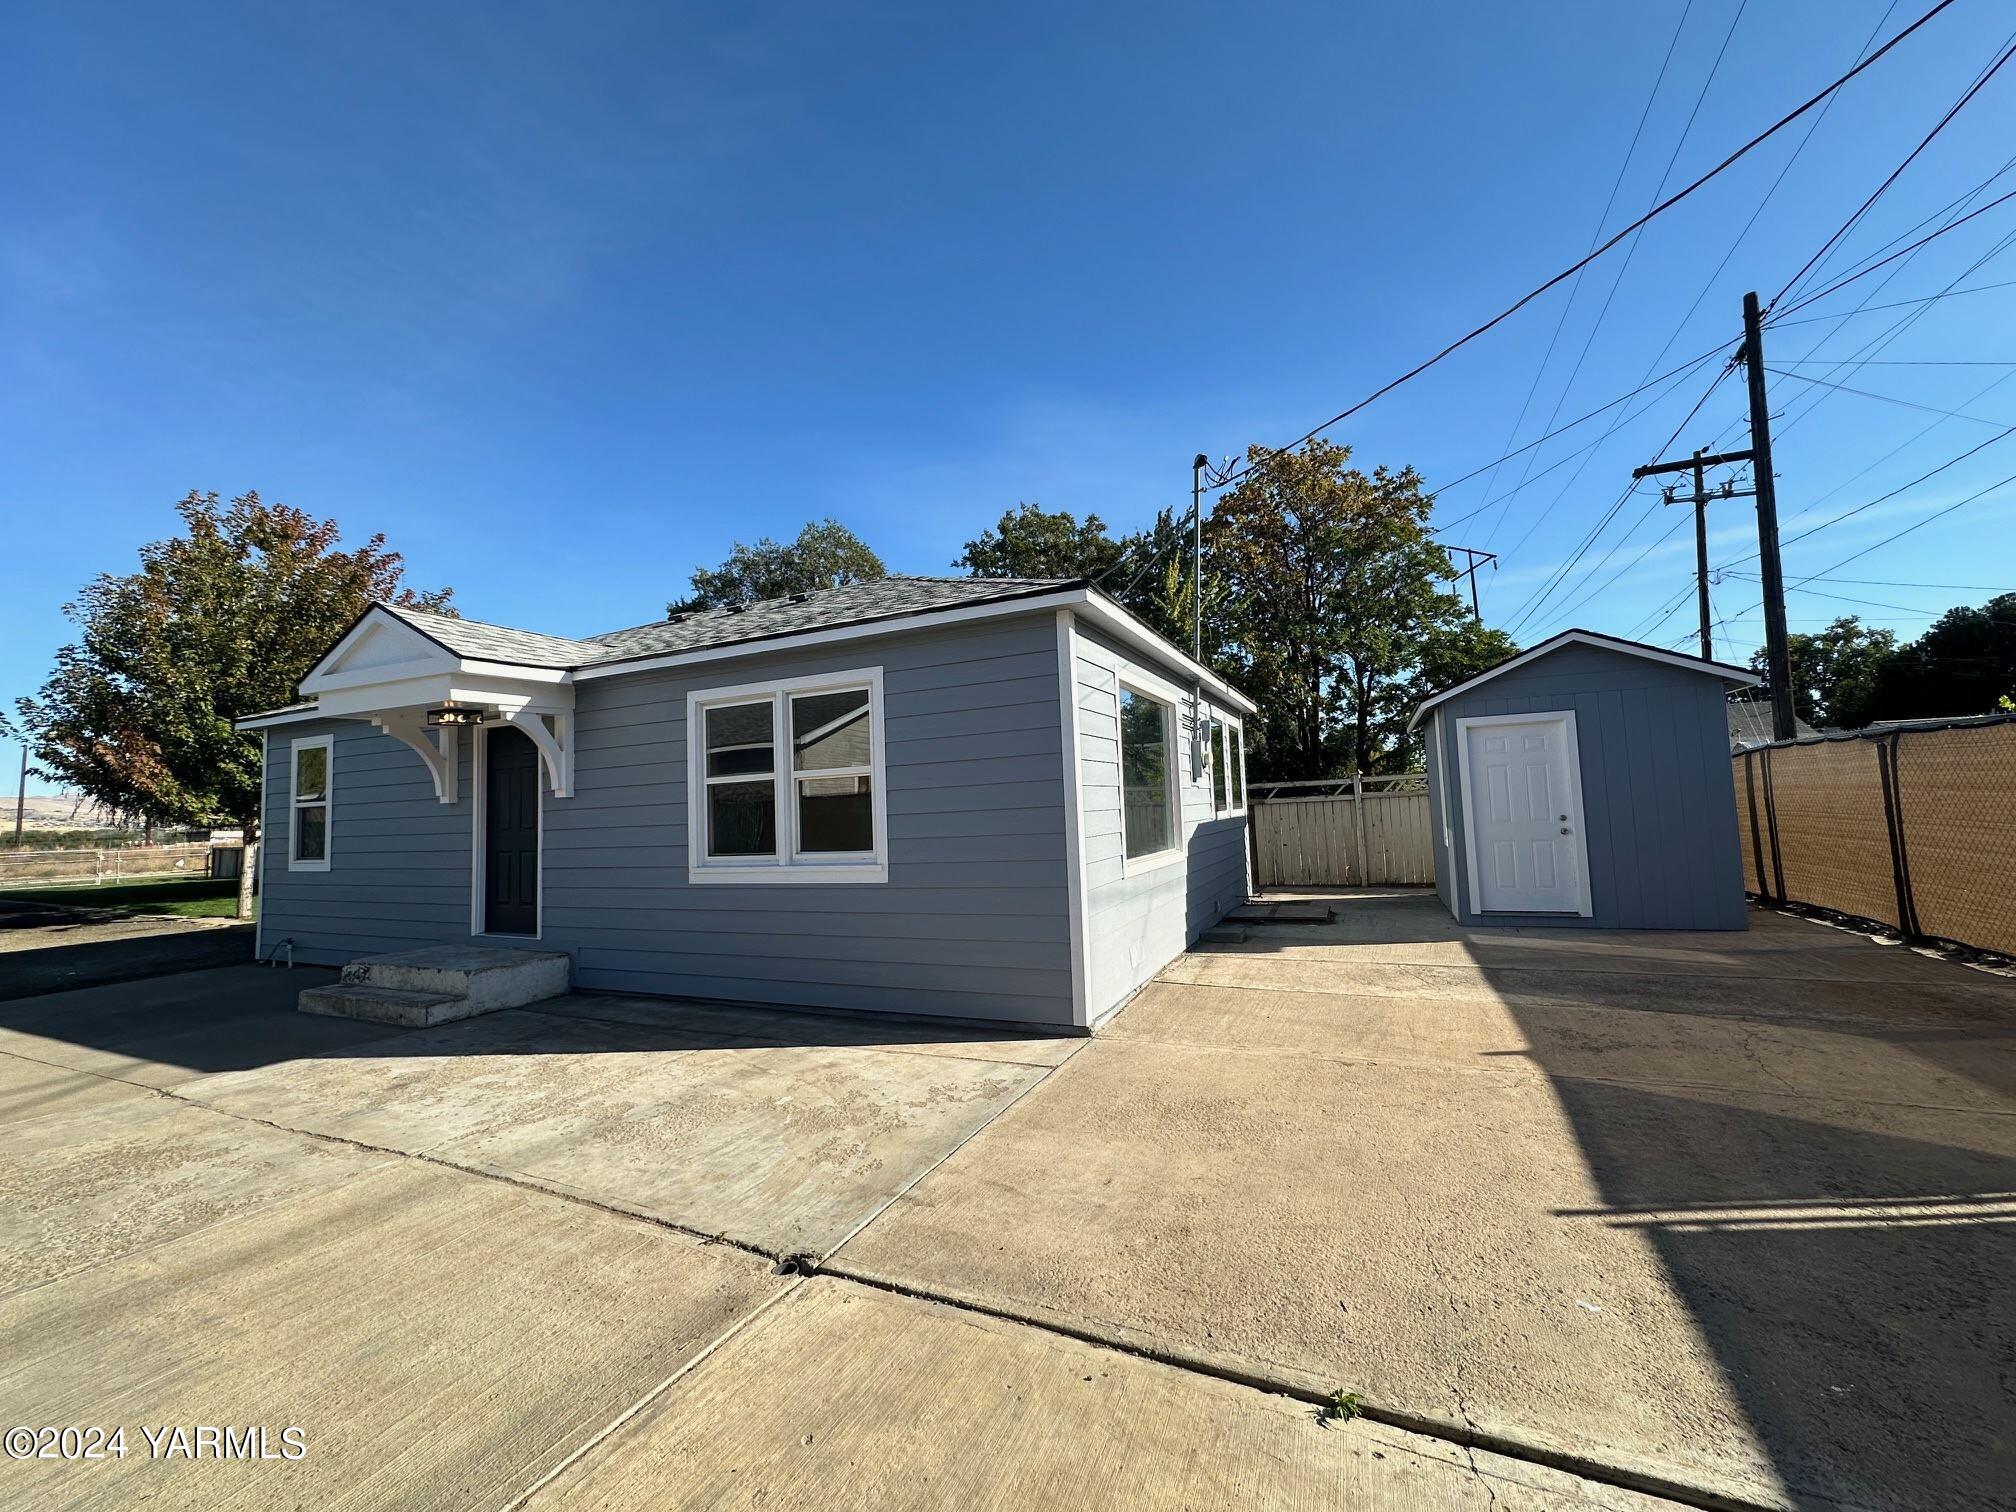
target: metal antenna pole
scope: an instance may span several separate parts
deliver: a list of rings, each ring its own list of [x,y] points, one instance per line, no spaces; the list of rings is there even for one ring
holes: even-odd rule
[[[1204,470],[1209,466],[1209,459],[1203,454],[1197,454],[1193,461],[1193,659],[1202,665],[1202,568],[1201,545],[1201,489]]]

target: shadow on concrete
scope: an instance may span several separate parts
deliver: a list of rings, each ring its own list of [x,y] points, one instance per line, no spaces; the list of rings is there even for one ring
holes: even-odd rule
[[[0,1033],[32,1036],[41,1045],[12,1048],[87,1070],[114,1063],[155,1067],[143,1077],[160,1085],[216,1072],[240,1071],[302,1058],[352,1055],[536,1055],[634,1054],[748,1047],[969,1050],[978,1059],[1047,1064],[1060,1039],[982,1023],[743,1006],[696,1001],[582,993],[422,1030],[297,1012],[299,991],[338,980],[332,968],[237,965],[225,969],[197,970],[0,1001]]]
[[[1641,1005],[1604,999],[1605,975],[1569,972],[1539,1013],[1529,972],[1503,966],[1505,931],[1461,929],[1430,894],[1337,897],[1340,932],[1395,945],[1461,942],[1528,1040],[1524,1057],[1547,1076],[1603,1201],[1600,1207],[1554,1213],[1560,1222],[1633,1230],[1651,1245],[1793,1507],[2016,1508],[2016,1163],[2001,1132],[2016,1109],[2016,1001],[1999,978],[1974,978],[1977,1007],[1967,1008],[1966,968],[1921,958],[1925,981],[1961,989],[1913,1013],[1889,958],[1884,995],[1863,1001],[1852,983],[1831,983],[1839,1011],[1802,1010],[1797,1026],[1849,1037],[1882,1056],[1917,1057],[2009,1098],[1996,1112],[1885,1103],[1879,1073],[1869,1098],[1644,1087],[1568,1074],[1559,1064],[1585,1047],[1562,1003],[1585,983],[1591,1010],[1686,1013],[1684,956],[1724,949],[1722,935],[1630,936],[1607,949],[1667,956],[1675,1000]],[[1792,936],[1760,940],[1762,918],[1750,949],[1785,952],[1773,970],[1793,975],[1805,945]],[[1239,951],[1291,949],[1309,936],[1284,927],[1251,934]],[[1883,952],[1870,941],[1819,940],[1831,952]],[[1577,949],[1602,952],[1605,937],[1579,932]],[[1768,976],[1749,985],[1768,1000],[1776,981]],[[1711,1011],[1720,1020],[1740,1010],[1723,1001]]]
[[[84,938],[0,952],[0,1002],[94,986],[249,962],[253,955],[254,926],[250,923],[217,925],[164,922],[159,929],[104,938]],[[18,929],[77,923],[82,929],[99,920],[97,915],[73,915],[71,911],[36,908],[10,911],[0,927]]]

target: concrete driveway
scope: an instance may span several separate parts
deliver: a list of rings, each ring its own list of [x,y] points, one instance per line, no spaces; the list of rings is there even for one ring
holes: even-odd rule
[[[1390,1419],[1703,1497],[1779,1508],[2016,1506],[2016,983],[1799,920],[1760,912],[1747,935],[1645,935],[1458,929],[1430,896],[1340,898],[1335,924],[1255,926],[1176,963],[1034,1097],[1005,1114],[841,1251],[830,1269],[1124,1342],[1265,1385],[1355,1389]]]
[[[483,1507],[513,1506],[1182,1507],[1654,1508],[1652,1500],[1378,1423],[1323,1427],[1309,1404],[946,1304],[816,1274],[822,1261],[1089,1042],[587,996],[412,1033],[294,1013],[293,995],[330,974],[241,967],[57,994],[0,1005],[0,1426],[124,1428],[123,1455],[0,1462],[0,1503],[68,1507]]]
[[[1093,1041],[584,995],[409,1034],[291,1012],[294,993],[329,974],[237,967],[0,1003],[0,1424],[127,1426],[124,1459],[0,1462],[0,1501],[59,1506],[962,1506],[1654,1509],[1656,1490],[1695,1505],[2007,1505],[2010,1223],[2012,983],[1773,916],[1747,936],[1563,936],[1457,930],[1424,899],[1341,900],[1335,924],[1264,927],[1178,961]],[[301,1428],[307,1452],[256,1461],[155,1454],[143,1429],[201,1426]],[[1377,1419],[1324,1427],[1311,1403],[1356,1390]]]

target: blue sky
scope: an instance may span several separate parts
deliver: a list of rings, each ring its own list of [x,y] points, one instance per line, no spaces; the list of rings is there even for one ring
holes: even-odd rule
[[[98,570],[126,570],[188,488],[260,492],[392,539],[419,585],[452,584],[467,615],[569,634],[643,621],[734,542],[834,515],[903,571],[947,572],[963,541],[1021,499],[1100,515],[1124,529],[1187,497],[1189,456],[1290,441],[1582,254],[1623,164],[1611,230],[1702,169],[1846,68],[1885,15],[1884,0],[1663,0],[1641,5],[929,7],[628,5],[105,7],[86,2],[14,7],[0,169],[0,508],[10,572],[0,603],[0,696],[33,690],[68,633],[59,605]],[[1645,232],[1592,267],[1568,306],[1565,287],[1340,429],[1363,463],[1414,464],[1436,485],[1615,395],[1735,333],[1744,289],[1773,294],[1910,149],[2007,40],[2006,8],[1962,0],[1842,93],[1719,275],[1710,276],[1806,133],[1802,121]],[[1887,396],[1880,400],[1773,379],[1787,536],[1910,480],[2016,419],[2015,367],[1922,365],[2016,361],[2016,287],[1772,332],[1773,365]],[[1630,499],[1550,602],[1523,612],[1707,385],[1707,369],[1629,405],[1600,447],[1543,471],[1606,431],[1607,416],[1540,450],[1527,486],[1448,534],[1504,554],[1484,580],[1485,615],[1530,641],[1569,622],[1671,642],[1690,629],[1691,540],[1650,493]],[[1837,570],[1791,601],[1795,629],[1850,611],[1915,634],[1942,608],[2016,586],[2016,486]],[[1915,163],[1839,250],[1830,277],[1986,180],[2016,152],[2015,63]],[[2016,279],[2016,200],[1800,315],[1886,303],[1962,288]],[[1787,549],[1788,575],[1811,573],[2016,470],[2015,439]],[[1723,649],[1745,657],[1760,635],[1751,582],[1717,586]],[[1742,387],[1729,380],[1675,445],[1736,444]],[[1523,459],[1446,492],[1437,513],[1453,519],[1527,478]],[[1747,503],[1717,507],[1716,561],[1755,549]],[[1623,156],[1684,10],[1671,64],[1633,157]],[[1925,7],[1909,0],[1881,26],[1886,37]]]

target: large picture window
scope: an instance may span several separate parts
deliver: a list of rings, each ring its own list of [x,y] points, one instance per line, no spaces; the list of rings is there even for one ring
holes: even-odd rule
[[[1132,688],[1122,687],[1119,700],[1125,855],[1130,861],[1172,850],[1175,844],[1174,792],[1170,759],[1173,706]]]
[[[794,679],[693,694],[689,702],[691,748],[701,756],[691,789],[689,873],[694,881],[832,882],[886,880],[886,828],[879,668],[833,677]]]
[[[325,870],[329,869],[332,796],[333,738],[329,736],[300,738],[291,743],[289,867],[294,870]]]

